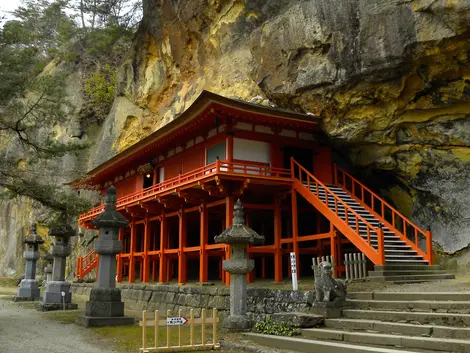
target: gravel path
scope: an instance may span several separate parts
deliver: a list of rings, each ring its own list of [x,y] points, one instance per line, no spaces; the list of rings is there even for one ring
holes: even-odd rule
[[[7,353],[107,353],[116,352],[111,348],[104,348],[102,343],[93,344],[92,339],[86,329],[73,324],[66,324],[57,322],[44,318],[43,314],[33,309],[29,309],[22,307],[2,298],[0,301],[0,353]]]

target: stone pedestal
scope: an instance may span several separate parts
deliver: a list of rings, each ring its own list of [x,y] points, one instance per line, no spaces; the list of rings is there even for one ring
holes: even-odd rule
[[[342,315],[342,311],[345,306],[346,302],[314,302],[309,310],[309,312],[313,314],[320,315],[326,318],[340,318]]]
[[[118,239],[119,229],[127,226],[128,222],[126,218],[116,211],[116,191],[113,186],[107,190],[105,197],[105,211],[96,218],[93,223],[96,227],[100,228],[100,235],[99,239],[95,241],[95,252],[99,254],[98,277],[96,284],[96,288],[91,289],[90,300],[86,302],[85,316],[77,318],[77,323],[86,326],[103,326],[130,325],[134,324],[134,318],[124,316],[124,304],[121,300],[121,290],[116,287],[116,255],[122,251],[122,243]]]
[[[25,270],[25,278],[21,281],[17,296],[13,297],[13,301],[32,301],[40,299],[40,290],[39,285],[35,278],[36,276],[36,264],[40,256],[39,251],[39,245],[45,242],[37,235],[35,222],[32,224],[30,235],[23,241],[26,245],[23,255],[26,261]]]
[[[234,208],[234,217],[232,226],[227,229],[221,234],[215,237],[215,243],[225,243],[231,245],[231,254],[230,259],[223,262],[223,269],[230,274],[230,314],[222,323],[222,328],[228,331],[237,332],[250,330],[253,324],[251,320],[247,317],[247,293],[246,274],[254,269],[254,261],[249,259],[247,255],[247,248],[248,244],[260,245],[264,243],[264,237],[258,234],[250,228],[244,225],[244,214],[242,205],[239,199]]]
[[[43,294],[43,298],[42,303],[38,305],[38,310],[42,311],[57,310],[70,310],[78,308],[77,304],[72,304],[72,295],[70,292],[70,285],[65,279],[66,258],[71,254],[71,248],[69,244],[70,237],[74,236],[75,234],[74,230],[68,225],[65,219],[61,219],[56,225],[52,226],[49,235],[55,238],[54,244],[51,248],[51,254],[53,257],[52,280],[47,283],[46,290]]]

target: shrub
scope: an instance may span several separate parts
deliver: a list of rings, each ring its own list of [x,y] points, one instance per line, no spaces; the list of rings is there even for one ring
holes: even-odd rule
[[[107,64],[98,71],[91,74],[85,81],[84,86],[84,90],[88,100],[88,104],[93,110],[98,118],[102,120],[106,117],[110,110],[115,96],[116,76],[116,70]]]
[[[285,336],[293,336],[300,335],[300,330],[296,328],[291,325],[284,323],[276,323],[272,322],[269,316],[267,316],[264,322],[257,322],[254,327],[254,331],[260,333],[272,335]]]

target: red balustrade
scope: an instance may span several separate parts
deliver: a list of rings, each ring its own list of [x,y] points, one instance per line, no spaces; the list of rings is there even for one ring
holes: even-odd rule
[[[81,278],[83,278],[94,269],[96,268],[98,264],[99,256],[95,251],[94,249],[87,253],[87,255],[77,258],[76,271],[76,277],[80,279]]]
[[[231,162],[224,160],[218,160],[215,162],[169,179],[147,188],[122,197],[118,199],[116,204],[118,209],[123,208],[128,205],[137,201],[144,201],[153,198],[166,191],[213,176],[217,174],[228,175],[241,175],[251,177],[259,177],[272,179],[285,178],[290,178],[291,172],[289,169],[269,167],[269,164],[245,162]],[[79,220],[81,222],[92,218],[104,211],[104,205],[100,205],[87,212],[80,215]]]
[[[336,165],[334,167],[334,177],[336,184],[346,190],[368,209],[372,212],[399,237],[409,245],[431,265],[432,263],[432,235],[431,231],[424,231],[394,208],[379,196],[351,175]],[[424,252],[420,247],[420,240],[424,240],[426,247]]]
[[[335,227],[360,249],[375,265],[383,265],[385,261],[384,237],[383,230],[372,225],[347,204],[311,173],[292,158],[291,159],[291,165],[292,177],[294,181],[294,189],[310,202],[335,225]],[[360,234],[359,220],[366,228],[367,240],[363,239]],[[371,242],[371,235],[376,235],[378,243],[377,249],[374,248]],[[345,219],[342,218],[339,213],[339,205],[344,209]],[[354,219],[355,223],[352,226],[348,220]],[[312,191],[312,186],[316,187]],[[324,200],[320,199],[324,196]],[[352,217],[348,214],[352,213]]]

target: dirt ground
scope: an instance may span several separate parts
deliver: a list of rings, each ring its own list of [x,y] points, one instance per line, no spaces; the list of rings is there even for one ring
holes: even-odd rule
[[[117,351],[108,344],[97,337],[89,335],[85,329],[73,324],[68,324],[44,318],[43,314],[33,309],[31,304],[21,305],[11,302],[9,296],[2,295],[0,299],[0,352],[5,353],[74,353],[78,352],[91,353],[111,353]]]

